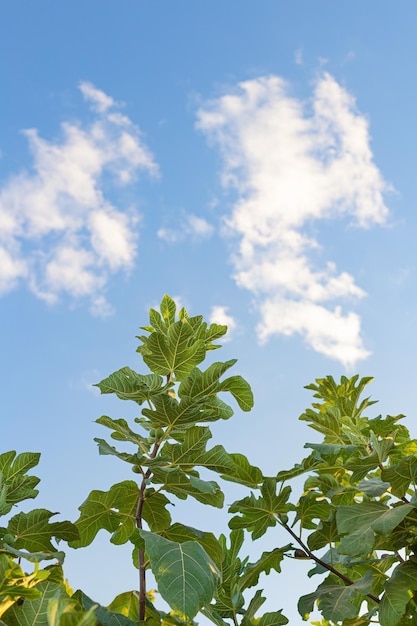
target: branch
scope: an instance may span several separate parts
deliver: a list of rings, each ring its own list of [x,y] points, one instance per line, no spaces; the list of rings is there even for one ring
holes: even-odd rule
[[[146,603],[146,572],[145,553],[144,549],[138,548],[138,555],[139,581],[139,613],[138,618],[140,622],[145,621]],[[139,491],[138,503],[136,513],[136,525],[138,529],[143,529],[142,518],[142,514],[145,497],[145,491],[147,484],[147,482],[153,471],[149,468],[143,476],[143,477]],[[155,442],[150,458],[155,458],[159,448],[159,442]]]
[[[349,578],[335,568],[331,565],[323,561],[318,557],[312,553],[308,547],[294,532],[282,518],[281,515],[278,515],[281,524],[287,531],[297,542],[308,556],[310,558],[316,562],[319,565],[336,575],[348,585],[354,584],[354,581]],[[379,604],[381,599],[372,594],[368,593],[367,596],[374,601]]]

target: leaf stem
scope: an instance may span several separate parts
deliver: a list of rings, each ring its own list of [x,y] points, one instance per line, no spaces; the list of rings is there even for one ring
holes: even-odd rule
[[[139,588],[138,613],[139,621],[145,621],[146,601],[146,571],[145,550],[138,547]],[[148,480],[152,473],[150,468],[143,474],[143,478],[139,490],[138,502],[136,512],[136,525],[139,530],[143,528],[142,519],[142,514],[145,498],[145,492]],[[156,458],[160,443],[156,442],[150,455],[151,458]]]
[[[319,565],[323,567],[334,574],[342,580],[348,585],[353,585],[354,581],[349,578],[335,568],[331,565],[325,562],[315,555],[301,539],[296,534],[288,525],[282,518],[280,515],[278,515],[280,523],[287,531],[297,542],[307,555]],[[368,593],[367,596],[375,602],[379,604],[381,600],[376,596],[372,594]]]

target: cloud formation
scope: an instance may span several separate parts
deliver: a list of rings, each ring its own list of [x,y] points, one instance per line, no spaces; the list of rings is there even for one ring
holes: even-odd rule
[[[209,322],[222,325],[226,325],[228,327],[228,331],[226,335],[222,337],[221,341],[225,343],[231,340],[236,329],[237,325],[235,318],[229,313],[229,307],[220,305],[217,305],[212,307],[209,318]]]
[[[223,160],[222,183],[237,190],[238,199],[226,221],[229,232],[239,238],[239,245],[233,258],[236,283],[253,293],[260,318],[257,330],[260,341],[264,342],[275,334],[300,334],[313,349],[350,367],[368,355],[361,338],[360,317],[353,310],[343,314],[340,301],[352,302],[366,295],[348,272],[339,272],[333,262],[326,262],[322,268],[317,265],[319,242],[310,235],[311,225],[319,221],[350,216],[353,223],[362,228],[386,222],[388,211],[382,195],[390,189],[373,161],[367,121],[358,111],[353,97],[326,72],[316,80],[314,92],[309,102],[302,102],[290,95],[287,83],[275,75],[240,83],[234,92],[207,103],[198,113],[197,127],[205,132],[212,144],[219,146]]]
[[[112,311],[103,294],[110,275],[131,269],[136,253],[138,216],[134,208],[118,209],[105,194],[103,179],[112,182],[112,194],[117,196],[117,189],[135,182],[140,171],[154,176],[159,171],[152,155],[144,143],[138,128],[131,120],[120,112],[120,107],[112,98],[85,81],[78,87],[94,115],[91,124],[62,123],[62,137],[57,141],[48,141],[41,138],[35,129],[24,130],[33,159],[32,172],[24,171],[12,176],[0,190],[0,295],[7,293],[24,281],[36,296],[52,304],[64,293],[74,299],[87,298],[93,315],[107,315]]]

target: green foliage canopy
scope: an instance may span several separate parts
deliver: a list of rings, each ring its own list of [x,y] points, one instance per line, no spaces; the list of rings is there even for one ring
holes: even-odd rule
[[[403,415],[368,417],[368,410],[375,403],[362,395],[371,378],[343,377],[338,385],[331,376],[309,385],[316,401],[300,417],[322,440],[304,445],[308,455],[290,469],[277,469],[276,476],[266,476],[242,454],[228,451],[221,445],[211,445],[211,423],[233,416],[233,402],[240,410],[251,411],[254,399],[249,384],[239,375],[229,373],[237,361],[215,361],[203,368],[207,353],[221,347],[214,343],[226,333],[226,326],[206,323],[201,316],[190,317],[184,308],[178,312],[174,300],[164,296],[159,311],[151,309],[148,326],[143,326],[137,351],[150,371],[142,374],[124,366],[97,384],[101,392],[136,403],[139,415],[131,422],[104,415],[95,421],[110,431],[110,439],[96,438],[100,455],[115,455],[131,469],[130,478],[109,487],[108,491],[93,490],[82,504],[77,522],[55,521],[55,513],[43,508],[15,514],[11,510],[24,500],[36,498],[39,479],[28,473],[39,463],[39,454],[8,452],[0,455],[0,514],[7,520],[0,530],[0,626],[131,626],[147,622],[148,626],[189,626],[199,612],[218,626],[275,626],[289,622],[279,609],[258,615],[266,599],[258,587],[263,576],[282,572],[287,558],[311,560],[310,577],[319,576],[317,589],[299,599],[298,608],[303,620],[315,609],[321,613],[323,624],[402,626],[417,623],[417,509],[416,504],[417,444],[401,421]],[[75,548],[87,547],[102,529],[110,534],[110,541],[116,545],[130,543],[134,564],[138,569],[138,589],[120,594],[108,607],[98,605],[81,590],[73,592],[65,581],[62,569],[65,553],[57,547],[62,540]],[[233,482],[247,488],[249,494],[230,505],[230,532],[220,536],[174,521],[171,512],[176,499],[192,498],[203,505],[223,508],[226,482]],[[255,541],[267,533],[272,548],[253,562],[241,555],[245,545],[245,533]],[[146,585],[149,569],[154,573],[159,592],[171,608],[168,614],[158,608]],[[301,493],[292,492],[304,476]]]

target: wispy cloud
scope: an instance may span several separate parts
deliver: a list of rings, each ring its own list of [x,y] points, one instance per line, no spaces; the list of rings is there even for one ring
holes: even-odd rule
[[[183,218],[179,227],[177,228],[160,228],[157,232],[157,236],[161,239],[168,242],[173,243],[189,238],[197,240],[208,239],[214,232],[214,228],[208,221],[201,217],[191,214],[186,214]]]
[[[333,262],[326,262],[322,268],[318,264],[319,241],[310,234],[312,223],[347,216],[360,228],[385,223],[388,213],[382,194],[390,189],[373,161],[367,121],[358,111],[353,97],[326,72],[317,79],[311,101],[304,103],[291,96],[286,82],[277,76],[264,77],[239,84],[236,90],[206,104],[198,113],[198,126],[221,151],[224,162],[222,176],[224,185],[236,188],[239,198],[226,222],[231,234],[239,237],[239,245],[233,259],[237,284],[248,289],[254,296],[260,316],[257,332],[261,342],[276,334],[292,335],[298,332],[313,349],[350,366],[369,355],[363,344],[358,313],[351,311],[343,313],[340,301],[350,302],[366,295],[348,272],[339,272]]]
[[[103,295],[110,274],[131,269],[136,254],[138,215],[133,207],[117,208],[104,192],[103,177],[112,184],[112,195],[116,195],[119,188],[135,182],[140,171],[154,176],[158,171],[154,158],[144,143],[138,128],[131,120],[120,112],[120,106],[112,98],[89,83],[81,83],[79,87],[84,99],[94,113],[94,120],[89,124],[63,122],[60,140],[50,141],[41,138],[36,129],[24,130],[33,159],[32,172],[24,171],[14,175],[0,188],[0,295],[8,292],[24,281],[36,296],[52,303],[65,293],[75,299],[87,298],[93,315],[108,315],[112,309]]]
[[[220,305],[217,305],[212,307],[209,317],[209,322],[227,326],[228,330],[227,334],[222,338],[222,342],[225,343],[231,340],[236,329],[237,325],[235,318],[229,313],[229,307]]]
[[[302,48],[298,48],[295,52],[294,57],[295,63],[298,65],[302,65],[303,63],[303,50]]]

